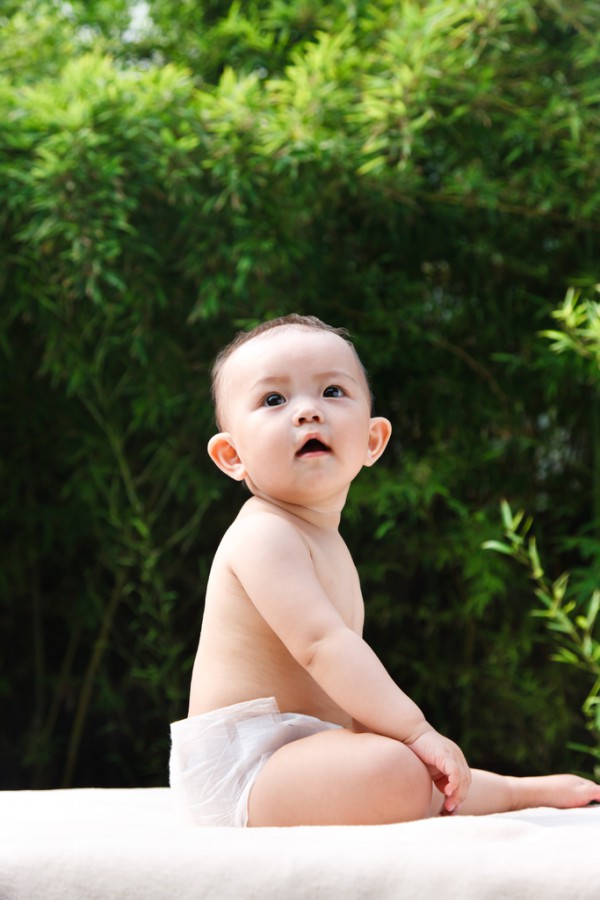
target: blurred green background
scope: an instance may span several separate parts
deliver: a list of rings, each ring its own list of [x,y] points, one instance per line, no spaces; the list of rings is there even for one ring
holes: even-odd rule
[[[211,555],[245,494],[211,465],[204,449],[213,429],[207,374],[216,351],[237,331],[267,317],[300,311],[349,328],[373,380],[377,410],[394,422],[392,443],[378,467],[363,473],[351,492],[342,530],[358,564],[367,605],[367,639],[436,726],[460,743],[472,764],[520,774],[563,769],[591,770],[589,758],[568,744],[590,742],[580,708],[589,686],[590,669],[556,664],[551,634],[530,612],[536,602],[526,572],[480,545],[501,535],[500,499],[530,513],[549,574],[570,570],[573,603],[584,602],[598,582],[600,566],[600,407],[597,359],[586,351],[557,353],[544,335],[571,284],[587,295],[600,276],[600,8],[596,0],[252,0],[26,1],[0,4],[0,415],[1,419],[0,566],[1,701],[0,778],[2,788],[165,785],[170,721],[184,716]]]

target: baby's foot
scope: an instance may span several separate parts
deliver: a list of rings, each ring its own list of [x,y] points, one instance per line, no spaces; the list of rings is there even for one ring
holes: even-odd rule
[[[600,802],[600,786],[594,782],[578,776],[566,774],[534,777],[509,778],[515,809],[521,809],[535,807],[573,808],[586,806],[593,801]]]

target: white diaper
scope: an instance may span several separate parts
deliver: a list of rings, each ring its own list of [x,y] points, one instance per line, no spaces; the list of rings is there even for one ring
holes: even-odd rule
[[[292,713],[281,713],[274,698],[262,698],[244,702],[172,723],[171,728],[170,784],[178,804],[188,820],[200,825],[246,826],[248,818],[248,797],[259,773],[272,754],[286,744],[319,732],[340,727],[311,716]]]

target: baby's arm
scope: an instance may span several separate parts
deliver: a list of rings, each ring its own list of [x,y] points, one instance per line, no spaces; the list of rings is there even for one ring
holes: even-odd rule
[[[294,657],[333,700],[353,718],[374,732],[388,736],[407,744],[427,766],[435,783],[446,796],[445,807],[450,813],[461,804],[467,794],[470,782],[470,771],[462,753],[455,744],[436,732],[426,721],[420,709],[394,682],[376,655],[362,638],[346,625],[320,584],[306,542],[291,523],[277,516],[264,515],[238,520],[233,569],[257,610]]]

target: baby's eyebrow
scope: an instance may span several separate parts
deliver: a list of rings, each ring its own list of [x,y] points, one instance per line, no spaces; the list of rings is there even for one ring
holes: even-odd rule
[[[283,383],[287,383],[290,379],[290,375],[284,374],[286,375],[269,375],[261,377],[255,381],[250,383],[249,388],[251,390],[256,390],[265,387],[271,387],[275,384],[280,385]]]
[[[350,372],[342,370],[336,370],[334,371],[329,371],[322,373],[319,377],[320,379],[334,382],[339,379],[347,379],[352,381],[356,384],[361,383]]]
[[[291,378],[287,375],[274,375],[270,375],[262,376],[244,386],[243,390],[248,398],[253,402],[263,398],[267,393],[274,392],[278,392],[286,395],[290,392]]]

